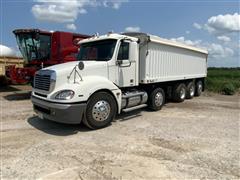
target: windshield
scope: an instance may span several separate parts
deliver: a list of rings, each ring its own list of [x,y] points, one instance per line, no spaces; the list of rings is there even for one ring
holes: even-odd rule
[[[111,59],[112,58],[115,47],[117,40],[111,39],[107,39],[109,40],[102,40],[93,42],[85,43],[81,44],[80,49],[78,56],[78,60],[84,60],[82,61],[89,60],[106,61]]]
[[[50,59],[51,45],[51,37],[52,36],[48,35],[38,34],[40,35],[23,33],[21,34],[17,34],[16,37],[19,48],[25,60],[26,59],[27,61],[36,60],[46,60]]]

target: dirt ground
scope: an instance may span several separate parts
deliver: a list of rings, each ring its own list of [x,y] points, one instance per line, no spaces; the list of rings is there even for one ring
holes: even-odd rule
[[[1,143],[1,179],[11,179],[15,178],[22,179],[95,179],[99,180],[114,179],[191,179],[195,178],[210,179],[240,179],[240,155],[239,136],[240,118],[239,95],[227,96],[208,94],[180,103],[167,103],[160,112],[151,112],[146,109],[125,114],[118,116],[111,126],[100,130],[90,130],[81,125],[66,125],[40,119],[34,114],[28,93],[11,88],[0,94]]]

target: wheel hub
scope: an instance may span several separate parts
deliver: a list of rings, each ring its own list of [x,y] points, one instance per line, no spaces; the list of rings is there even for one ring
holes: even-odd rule
[[[198,89],[199,92],[202,92],[202,86],[203,85],[199,84]]]
[[[190,95],[193,96],[194,96],[194,89],[193,85],[190,89]]]
[[[109,117],[110,111],[110,107],[109,103],[103,100],[99,101],[93,106],[92,112],[92,115],[94,119],[94,120],[99,121],[104,121]]]
[[[157,106],[161,106],[163,102],[163,97],[162,93],[158,92],[155,97],[155,105]]]
[[[181,99],[185,99],[186,93],[185,89],[183,87],[180,91],[180,97]]]

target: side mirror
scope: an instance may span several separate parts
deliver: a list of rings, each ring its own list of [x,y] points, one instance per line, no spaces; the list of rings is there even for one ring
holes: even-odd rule
[[[81,60],[78,64],[78,66],[79,70],[83,70],[84,68],[84,64]]]

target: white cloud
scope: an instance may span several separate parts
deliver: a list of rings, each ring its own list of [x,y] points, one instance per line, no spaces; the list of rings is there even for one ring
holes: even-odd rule
[[[32,7],[32,12],[35,18],[40,21],[52,22],[61,23],[72,23],[76,21],[79,15],[79,14],[83,14],[87,13],[86,7],[95,7],[99,6],[110,7],[116,9],[120,8],[120,7],[123,2],[128,2],[125,0],[107,0],[103,1],[91,0],[68,0],[70,1],[62,0],[57,0],[59,1],[53,0],[35,0],[36,4]]]
[[[185,37],[180,37],[176,38],[172,38],[171,40],[173,41],[182,43],[188,45],[197,47],[208,50],[209,53],[209,57],[213,59],[227,58],[234,56],[234,50],[228,47],[223,47],[221,44],[211,43],[202,42],[202,40],[196,40],[194,41],[185,39]]]
[[[16,56],[16,53],[14,49],[13,51],[13,49],[6,46],[0,44],[0,56]]]
[[[221,36],[217,36],[217,39],[224,42],[230,42],[231,40],[231,38],[227,36],[223,36],[225,35]]]
[[[197,29],[202,29],[202,26],[201,25],[197,23],[193,23],[193,26]]]
[[[188,31],[185,31],[186,34],[190,34],[190,31],[186,30]]]
[[[66,27],[67,29],[75,31],[77,28],[75,24],[67,24]]]
[[[32,7],[32,12],[35,18],[40,21],[54,22],[61,23],[66,23],[73,22],[77,19],[78,15],[81,11],[84,11],[83,7],[87,5],[88,3],[87,1],[83,1],[79,2],[76,0],[69,1],[61,0],[57,1],[45,0],[37,0],[35,1],[41,4],[37,4]]]
[[[211,65],[216,65],[220,62],[225,66],[237,66],[233,64],[239,61],[239,52],[240,44],[238,38],[239,40],[240,26],[240,17],[239,13],[235,13],[231,14],[221,14],[208,18],[207,22],[203,24],[194,23],[193,26],[197,29],[201,30],[206,31],[211,35],[217,39],[215,40],[221,41],[222,44],[215,43],[203,42],[199,45],[202,47],[206,47],[208,49],[209,53],[209,59],[213,64]]]
[[[140,27],[136,26],[134,27],[128,26],[130,27],[126,27],[125,30],[127,32],[140,32],[141,28],[140,30]]]
[[[193,26],[198,29],[203,29],[208,31],[209,33],[214,34],[218,34],[235,33],[233,32],[238,33],[240,32],[240,15],[237,13],[233,13],[235,14],[229,14],[213,16],[208,19],[207,23],[206,23],[203,25],[197,24],[199,23],[194,23]]]
[[[106,7],[110,7],[115,9],[119,9],[122,3],[127,2],[129,1],[127,0],[104,0],[103,2],[103,6]]]
[[[222,45],[213,43],[208,45],[209,56],[216,59],[221,58],[228,58],[233,56],[234,55],[234,51],[231,49],[227,47],[223,47]]]
[[[87,10],[85,9],[80,9],[79,12],[81,14],[86,14],[87,12]]]
[[[183,37],[173,38],[169,39],[176,42],[178,42],[188,45],[193,46],[200,47],[200,45],[202,41],[200,40],[190,41],[192,40],[186,40],[185,37],[181,36]]]
[[[207,24],[205,25],[211,29],[210,31],[217,32],[224,32],[222,33],[229,32],[239,32],[240,30],[240,15],[237,13],[233,14],[229,14],[214,16],[209,18]]]

